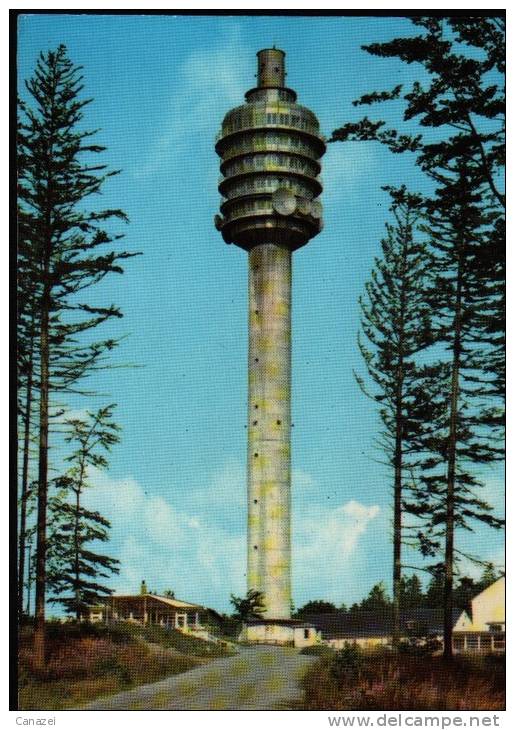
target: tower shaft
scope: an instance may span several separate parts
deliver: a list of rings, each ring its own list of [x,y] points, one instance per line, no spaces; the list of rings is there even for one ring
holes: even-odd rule
[[[258,590],[264,594],[266,610],[263,617],[279,619],[290,617],[291,594],[290,523],[291,483],[290,454],[291,412],[290,398],[291,382],[291,276],[292,254],[288,247],[272,243],[263,243],[252,248],[249,253],[249,375],[248,398],[248,588]]]

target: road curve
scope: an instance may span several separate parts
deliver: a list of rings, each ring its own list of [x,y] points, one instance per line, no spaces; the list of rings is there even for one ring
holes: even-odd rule
[[[77,709],[88,710],[234,710],[244,711],[292,709],[302,697],[300,680],[314,657],[301,655],[294,649],[279,647],[257,646],[253,647],[241,647],[239,655],[219,659],[184,673],[172,676],[160,681],[94,701]]]

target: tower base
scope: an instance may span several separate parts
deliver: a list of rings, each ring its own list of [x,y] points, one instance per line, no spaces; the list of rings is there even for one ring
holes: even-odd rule
[[[300,648],[313,645],[321,642],[321,636],[313,624],[297,619],[274,619],[259,618],[250,619],[244,624],[239,637],[239,641],[252,644],[259,644],[285,646]]]

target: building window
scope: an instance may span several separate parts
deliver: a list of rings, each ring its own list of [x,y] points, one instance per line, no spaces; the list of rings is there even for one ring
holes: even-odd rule
[[[467,649],[471,650],[475,650],[479,648],[479,636],[471,635],[467,635],[466,639],[467,643]]]
[[[490,624],[489,630],[493,633],[499,633],[503,631],[503,628],[501,624]]]
[[[454,642],[453,640],[454,648],[454,649],[458,651],[462,651],[464,647],[464,641],[463,637],[454,637]]]
[[[310,634],[310,630],[308,629],[304,629],[304,639],[308,639]]]
[[[505,641],[504,634],[501,638],[501,636],[495,636],[493,641],[493,645],[494,649],[500,649],[505,650]]]

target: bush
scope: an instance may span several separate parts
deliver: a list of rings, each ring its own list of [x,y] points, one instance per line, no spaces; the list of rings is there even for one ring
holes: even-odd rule
[[[357,645],[346,644],[342,649],[338,650],[330,660],[329,671],[332,678],[339,684],[345,683],[346,684],[359,678],[363,665],[363,655],[360,649]]]
[[[117,644],[129,644],[135,642],[138,632],[138,626],[128,623],[120,623],[106,624],[97,622],[93,623],[85,621],[78,622],[74,621],[58,622],[60,621],[51,621],[46,624],[47,635],[49,642],[56,643],[67,643],[71,640],[87,638],[105,639]]]
[[[117,645],[130,645],[144,640],[158,645],[164,648],[172,648],[187,655],[203,657],[223,656],[232,653],[221,645],[205,641],[192,635],[184,634],[174,628],[156,625],[143,626],[132,622],[114,622],[110,624],[69,621],[65,622],[53,621],[47,623],[47,638],[53,644],[64,644],[68,645],[70,641],[84,639],[102,639]],[[30,640],[32,632],[25,631],[26,640]]]
[[[430,710],[489,711],[505,709],[505,674],[502,659],[495,657],[458,657],[450,664],[439,656],[415,656],[408,653],[399,655],[388,652],[363,653],[349,646],[332,657],[322,657],[309,668],[303,680],[305,695],[303,710]]]
[[[426,656],[434,654],[442,649],[442,642],[435,638],[431,637],[421,641],[402,641],[399,643],[398,650],[400,654],[408,654],[414,656]]]
[[[110,633],[112,628],[99,625],[63,624],[51,625],[47,638],[47,659],[43,670],[36,670],[33,663],[32,638],[26,631],[20,644],[19,659],[19,707],[26,710],[63,709],[79,705],[98,696],[120,691],[139,684],[153,682],[168,676],[187,671],[204,663],[204,659],[169,651],[160,647],[151,646],[141,640],[141,632],[134,626],[117,625],[114,633]]]
[[[299,653],[302,655],[316,656],[320,657],[327,656],[331,656],[334,654],[334,650],[329,646],[325,644],[315,644],[315,645],[303,647]]]
[[[129,668],[121,663],[120,660],[114,657],[109,657],[99,661],[96,665],[96,668],[99,675],[104,675],[116,678],[123,687],[128,687],[134,684]]]

